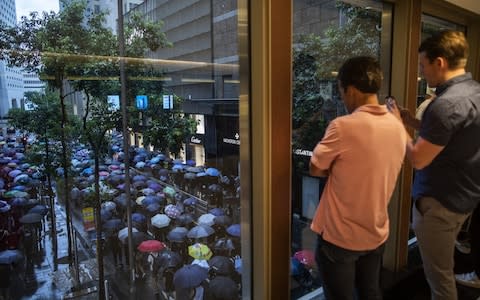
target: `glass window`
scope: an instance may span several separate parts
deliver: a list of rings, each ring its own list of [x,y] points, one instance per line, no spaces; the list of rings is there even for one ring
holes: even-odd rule
[[[346,110],[339,95],[336,79],[337,70],[344,61],[352,56],[367,55],[378,58],[382,65],[385,77],[384,88],[380,91],[383,96],[388,94],[390,64],[391,6],[380,1],[324,1],[294,0],[293,51],[293,80],[292,143],[293,147],[292,186],[292,220],[291,295],[293,300],[308,295],[312,297],[321,293],[321,284],[313,254],[315,249],[316,237],[310,229],[310,224],[325,183],[324,179],[308,176],[308,166],[313,148],[323,136],[328,123],[338,116],[346,114]]]
[[[116,281],[111,271],[123,264],[122,274],[129,278],[129,269],[140,278],[144,273],[156,282],[142,291],[141,298],[153,299],[156,293],[163,293],[162,298],[186,299],[183,295],[205,295],[204,299],[218,298],[217,292],[230,299],[240,299],[243,293],[242,262],[243,245],[250,242],[240,229],[241,218],[239,169],[240,163],[239,89],[240,85],[239,67],[238,0],[156,1],[124,0],[118,8],[115,0],[89,6],[85,1],[65,1],[56,15],[39,14],[40,23],[32,22],[38,30],[22,48],[39,54],[37,64],[28,70],[39,75],[45,85],[46,94],[40,89],[38,97],[46,99],[38,102],[41,107],[47,100],[61,102],[68,128],[79,129],[79,135],[52,136],[52,140],[68,138],[68,156],[74,163],[65,162],[62,167],[72,168],[71,176],[62,177],[66,183],[57,185],[67,212],[67,225],[95,244],[97,234],[105,240],[105,247],[93,247],[105,255],[105,276],[109,276],[110,292],[116,294],[113,298],[128,299],[129,288],[124,278]],[[121,226],[129,224],[142,233],[140,239],[157,239],[178,256],[178,261],[149,259],[148,252],[156,252],[161,257],[163,252],[139,250],[143,241],[134,240],[134,248],[128,246],[129,238],[120,235],[114,222],[109,223],[108,228],[115,231],[113,235],[100,232],[107,229],[106,221],[116,218]],[[70,199],[69,188],[79,190],[94,187],[93,172],[100,171],[101,185],[110,192],[96,197]],[[91,206],[95,209],[96,225],[83,228],[75,226],[76,214],[70,214]],[[126,185],[125,176],[112,180],[110,174],[125,175],[124,166],[132,176]],[[109,242],[110,236],[117,236],[122,247],[117,258],[117,245]],[[155,261],[159,267],[141,268],[138,264]],[[81,149],[85,165],[76,165]],[[186,267],[193,264],[200,268],[193,273]],[[84,175],[91,175],[89,183],[81,182]],[[107,200],[115,209],[106,213]],[[104,20],[98,20],[100,11],[106,11]],[[17,100],[11,99],[11,107],[18,107]],[[131,254],[135,250],[135,271]],[[249,266],[243,266],[243,274],[249,272]],[[99,279],[101,290],[105,277]],[[105,135],[92,138],[92,134]],[[27,17],[25,25],[31,20]]]

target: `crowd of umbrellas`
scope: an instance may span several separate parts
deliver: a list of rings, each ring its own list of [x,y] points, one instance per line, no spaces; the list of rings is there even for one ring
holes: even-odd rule
[[[39,167],[30,164],[25,161],[24,148],[13,142],[7,144],[4,138],[0,137],[0,186],[0,264],[5,265],[15,264],[21,262],[25,256],[31,255],[34,248],[38,246],[41,235],[42,221],[49,211],[49,207],[40,201],[38,195],[42,182],[43,173]]]
[[[159,283],[161,289],[168,293],[195,290],[201,287],[205,289],[205,295],[212,295],[219,299],[238,299],[241,291],[240,223],[234,223],[230,207],[224,206],[223,197],[229,193],[233,194],[239,191],[234,181],[222,175],[219,169],[195,165],[194,161],[184,161],[168,159],[165,155],[151,153],[142,148],[132,148],[131,163],[134,167],[130,173],[130,197],[132,229],[132,240],[135,250],[135,263],[149,265],[151,278]],[[127,211],[128,200],[125,191],[125,173],[122,153],[119,146],[112,146],[112,157],[105,160],[99,167],[102,201],[100,214],[105,240],[115,238],[124,251],[128,242]],[[71,199],[81,207],[84,201],[92,195],[95,170],[88,149],[79,146],[74,153],[72,160],[72,168],[76,174],[74,178],[75,185],[71,192]],[[113,250],[107,248],[112,244],[106,243],[107,253]],[[138,273],[144,272],[143,266]],[[200,207],[200,203],[207,204]]]

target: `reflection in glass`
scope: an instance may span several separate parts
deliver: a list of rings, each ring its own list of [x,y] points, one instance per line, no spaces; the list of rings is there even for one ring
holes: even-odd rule
[[[317,1],[293,0],[294,9],[293,72],[293,100],[292,123],[293,167],[292,182],[293,186],[292,205],[293,214],[292,219],[291,295],[293,300],[308,294],[312,296],[321,293],[321,280],[318,276],[316,264],[313,257],[316,238],[309,227],[326,179],[312,177],[308,175],[308,165],[313,148],[323,136],[326,128],[331,120],[347,113],[339,95],[336,79],[336,71],[345,60],[353,56],[364,55],[373,56],[380,60],[381,56],[389,56],[388,49],[382,49],[381,42],[382,32],[387,29],[382,26],[382,13],[385,8],[381,1],[347,1]]]

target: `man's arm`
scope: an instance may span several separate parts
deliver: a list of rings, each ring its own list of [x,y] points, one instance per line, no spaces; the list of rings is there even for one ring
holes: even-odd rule
[[[406,154],[415,169],[422,169],[430,164],[437,155],[443,150],[444,146],[440,146],[432,143],[420,137],[414,142],[407,130],[407,141]],[[401,112],[399,108],[395,102],[389,104],[388,108],[392,114],[394,114],[402,122]]]
[[[415,169],[422,169],[430,164],[437,155],[443,150],[444,146],[440,146],[435,144],[433,144],[426,140],[421,137],[420,136],[414,144],[412,138],[408,135],[407,147],[406,152],[407,156]]]
[[[310,162],[309,167],[309,173],[311,176],[320,177],[327,177],[329,174],[328,170],[323,170],[318,168]]]

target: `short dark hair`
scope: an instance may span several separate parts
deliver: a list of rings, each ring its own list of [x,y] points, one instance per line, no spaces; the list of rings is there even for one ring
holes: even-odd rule
[[[468,57],[469,47],[464,34],[461,31],[445,30],[433,34],[433,35],[425,39],[421,44],[419,48],[419,53],[423,52],[430,62],[439,57],[444,57],[447,61],[450,69],[464,68]]]
[[[344,62],[339,71],[337,78],[344,90],[349,86],[353,86],[363,93],[377,93],[381,88],[383,77],[379,62],[375,58],[367,56],[360,56],[351,58]]]

